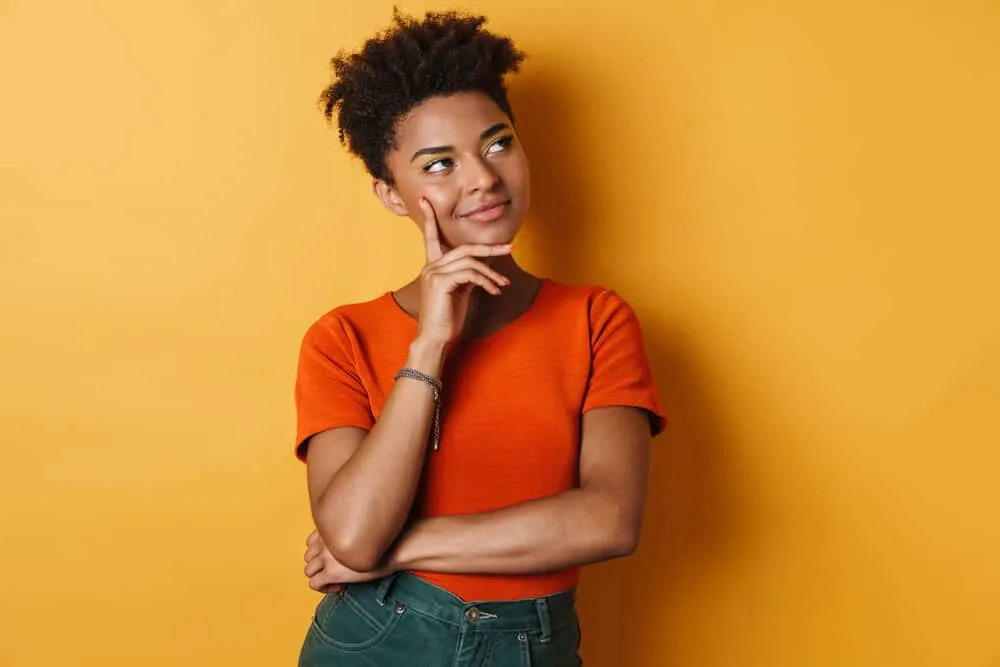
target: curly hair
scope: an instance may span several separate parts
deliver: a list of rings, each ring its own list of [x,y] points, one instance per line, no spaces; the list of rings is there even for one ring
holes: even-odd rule
[[[513,120],[504,80],[506,74],[517,71],[525,56],[509,38],[493,34],[483,29],[487,17],[467,15],[459,12],[428,12],[422,21],[405,15],[394,9],[392,26],[367,41],[358,53],[339,52],[331,61],[335,81],[323,91],[319,101],[329,122],[336,112],[340,141],[355,155],[361,158],[370,174],[391,184],[393,180],[384,160],[394,145],[397,122],[416,106],[430,97],[473,91],[485,93]]]

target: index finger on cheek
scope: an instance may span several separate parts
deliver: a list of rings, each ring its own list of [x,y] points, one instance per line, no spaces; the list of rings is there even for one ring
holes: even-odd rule
[[[433,208],[429,201],[425,197],[420,197],[419,204],[424,215],[423,228],[426,252],[428,262],[432,262],[438,260],[444,254],[440,242],[438,222]]]

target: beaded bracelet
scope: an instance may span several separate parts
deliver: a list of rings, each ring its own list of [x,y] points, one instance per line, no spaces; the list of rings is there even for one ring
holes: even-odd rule
[[[440,396],[442,388],[442,382],[438,379],[411,368],[401,368],[396,375],[394,379],[407,378],[417,380],[429,385],[433,388],[434,408],[434,413],[432,425],[432,444],[433,450],[438,450],[440,442],[441,420],[441,403]]]

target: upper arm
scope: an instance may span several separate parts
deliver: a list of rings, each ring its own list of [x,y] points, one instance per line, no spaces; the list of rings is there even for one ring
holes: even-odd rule
[[[320,319],[307,332],[301,344],[295,390],[297,421],[296,455],[307,463],[307,479],[311,506],[315,510],[333,478],[354,453],[374,423],[369,397],[357,361],[354,335],[343,319],[334,312]]]
[[[582,427],[579,469],[581,488],[600,493],[615,512],[615,523],[630,531],[630,540],[637,536],[642,519],[651,440],[664,426],[666,419],[646,352],[641,328],[634,310],[615,292],[603,291],[594,296],[590,305],[591,367],[582,408]]]
[[[619,520],[637,534],[641,523],[648,473],[651,437],[649,417],[645,410],[628,407],[603,407],[586,412],[583,416],[581,447],[579,467],[581,489],[601,494],[612,505]]]
[[[355,452],[368,432],[367,429],[355,427],[341,427],[324,431],[313,436],[307,440],[306,456],[308,489],[311,505],[315,511],[323,493],[337,473]]]

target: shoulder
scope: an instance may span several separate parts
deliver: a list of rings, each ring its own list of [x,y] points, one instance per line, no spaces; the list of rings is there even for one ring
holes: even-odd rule
[[[545,283],[546,295],[546,303],[551,313],[579,317],[585,317],[593,326],[616,316],[634,317],[633,309],[627,301],[613,289],[597,284],[571,284],[546,279]]]
[[[395,315],[392,310],[395,306],[391,293],[387,292],[375,298],[361,302],[354,302],[340,305],[325,313],[315,320],[307,329],[303,338],[303,344],[321,347],[342,346],[360,338],[365,338],[377,331],[386,328],[388,319]]]

